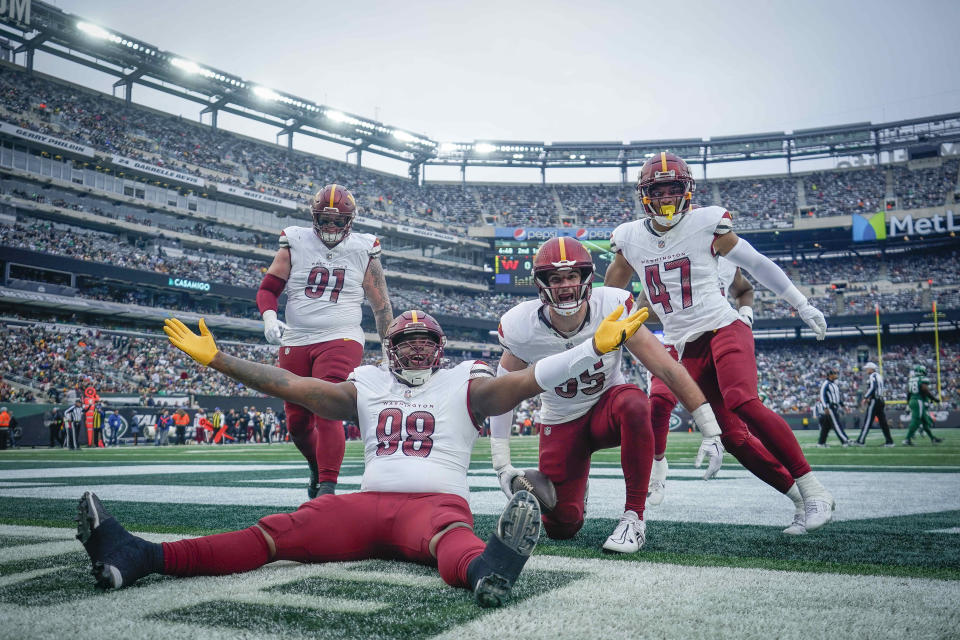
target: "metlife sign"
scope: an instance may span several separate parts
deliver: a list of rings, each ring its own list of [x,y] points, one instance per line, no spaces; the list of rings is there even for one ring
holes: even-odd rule
[[[920,217],[914,218],[912,214],[900,215],[890,215],[888,220],[883,212],[867,215],[856,214],[852,216],[852,238],[854,242],[858,242],[882,240],[893,237],[930,235],[960,231],[960,217],[955,216],[953,210],[946,210],[942,215],[938,214],[928,217]]]
[[[13,22],[28,26],[30,25],[31,21],[32,0],[0,0],[0,18],[6,18]]]

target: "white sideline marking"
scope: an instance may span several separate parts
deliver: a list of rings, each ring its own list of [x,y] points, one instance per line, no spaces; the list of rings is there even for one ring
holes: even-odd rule
[[[203,473],[210,473],[304,469],[308,468],[306,464],[284,464],[242,465],[238,464],[206,465],[188,465],[160,464],[158,465],[142,465],[83,467],[28,469],[0,470],[0,480],[31,478],[65,478],[137,475]]]
[[[721,472],[721,478],[715,481],[690,480],[667,482],[666,499],[659,507],[646,509],[645,517],[648,522],[664,521],[786,526],[792,518],[792,502],[742,469]],[[818,478],[833,494],[838,503],[835,520],[856,520],[960,510],[960,493],[956,492],[957,474],[937,473],[826,471],[817,473]],[[91,484],[84,487],[56,485],[0,488],[0,497],[77,500],[84,490],[95,491],[105,502],[122,501],[173,504],[206,504],[275,506],[282,510],[293,510],[307,500],[301,477],[296,488],[196,486],[120,484]],[[591,476],[588,517],[616,518],[622,514],[625,492],[622,477]],[[497,515],[502,511],[507,499],[498,491],[475,491],[470,495],[473,513]],[[492,476],[469,477],[473,487],[496,487]],[[698,477],[698,470],[671,471],[671,477]],[[359,484],[360,476],[344,476],[343,483]],[[172,474],[182,472],[184,467],[170,465]]]
[[[927,531],[930,533],[959,534],[960,534],[960,527],[951,527],[953,528],[937,529]]]
[[[66,566],[56,566],[19,573],[0,576],[0,588],[30,580],[37,577],[61,571],[67,568]]]

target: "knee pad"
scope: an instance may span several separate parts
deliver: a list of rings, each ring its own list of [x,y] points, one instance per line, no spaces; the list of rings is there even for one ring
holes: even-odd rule
[[[273,539],[275,545],[279,546],[279,539],[291,531],[294,527],[292,515],[284,512],[279,514],[273,514],[260,519],[257,524]]]
[[[542,522],[547,535],[552,539],[567,539],[571,538],[582,528],[584,521],[582,512],[573,505],[559,505],[549,514],[542,515]]]

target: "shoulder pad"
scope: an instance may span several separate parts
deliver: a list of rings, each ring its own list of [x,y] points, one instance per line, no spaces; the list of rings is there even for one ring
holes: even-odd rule
[[[476,360],[471,365],[469,376],[469,379],[473,379],[487,377],[496,378],[496,370],[488,363],[482,360]]]
[[[368,251],[368,254],[371,258],[380,256],[382,251],[382,247],[380,242],[378,238],[374,237],[373,242],[371,247]]]
[[[346,381],[351,382],[356,382],[357,378],[356,374],[356,370],[354,370],[350,372],[346,378]]]
[[[728,210],[724,212],[714,231],[714,235],[723,235],[728,233],[733,230],[733,224],[732,217]]]
[[[281,231],[278,241],[280,248],[290,248],[290,241],[285,231]]]
[[[616,239],[622,232],[621,230],[624,228],[625,224],[621,224],[615,228],[611,235],[609,239],[609,243],[610,251],[615,254],[621,252],[621,247],[618,246]]]

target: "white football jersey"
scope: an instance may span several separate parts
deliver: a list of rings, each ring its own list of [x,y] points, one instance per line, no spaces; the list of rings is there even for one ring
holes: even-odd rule
[[[495,376],[495,372],[487,363],[480,361],[466,361],[450,369],[441,369],[434,373],[425,384],[413,388],[402,383],[391,373],[376,366],[362,366],[355,369],[349,380],[356,385],[359,425],[364,445],[365,469],[360,491],[449,493],[459,495],[469,501],[467,475],[473,446],[478,436],[479,429],[469,412],[468,391],[470,378]]]
[[[284,320],[288,326],[281,339],[282,346],[299,346],[339,339],[350,339],[364,344],[364,335],[361,327],[363,292],[362,284],[370,258],[379,256],[381,249],[379,240],[371,234],[352,232],[341,242],[329,249],[317,236],[312,227],[291,227],[284,228],[280,238],[280,246],[290,248],[291,270],[285,289],[287,296]]]
[[[528,300],[513,307],[502,316],[498,330],[501,344],[515,356],[531,365],[543,358],[568,350],[592,338],[601,321],[623,303],[628,313],[632,307],[632,296],[626,291],[618,288],[598,287],[592,290],[587,318],[582,328],[574,336],[566,337],[558,333],[550,324],[548,308],[539,300]],[[621,349],[617,350],[598,358],[594,365],[561,385],[540,394],[541,406],[540,423],[549,425],[565,423],[580,417],[587,413],[606,390],[613,386],[626,383],[621,368]]]
[[[737,320],[739,316],[720,291],[717,258],[712,249],[715,233],[730,231],[731,215],[722,207],[710,206],[696,209],[686,214],[679,223],[663,234],[655,232],[646,218],[622,224],[615,229],[611,237],[611,249],[622,254],[643,282],[648,300],[663,324],[665,341],[681,350],[684,343],[697,337],[706,331],[722,328]]]
[[[734,281],[738,267],[733,263],[722,256],[718,256],[718,270],[721,292],[725,299],[729,296],[730,288]]]

